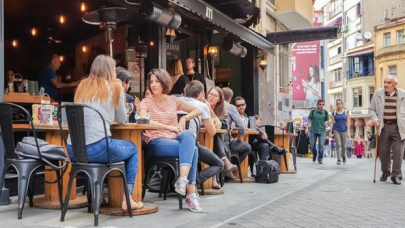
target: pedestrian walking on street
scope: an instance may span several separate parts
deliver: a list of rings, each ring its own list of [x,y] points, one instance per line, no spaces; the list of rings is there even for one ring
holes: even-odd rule
[[[348,134],[346,140],[346,147],[347,157],[350,158],[351,158],[351,156],[353,152],[353,140],[350,135],[351,134]]]
[[[346,164],[346,137],[349,136],[350,138],[350,133],[348,133],[349,119],[349,112],[344,109],[342,100],[337,98],[336,103],[336,108],[334,112],[332,112],[331,121],[331,127],[330,136],[332,136],[333,135],[336,142],[337,160],[337,165],[341,165],[341,158],[344,164],[345,162]]]
[[[323,153],[323,149],[324,151],[323,145],[325,141],[326,127],[329,122],[329,117],[328,112],[323,108],[325,103],[323,99],[319,99],[317,103],[317,108],[311,111],[308,117],[308,122],[306,127],[306,131],[307,135],[310,131],[310,138],[311,150],[313,154],[313,162],[315,162],[318,156],[318,163],[322,165]],[[319,153],[316,151],[316,143],[318,139]]]
[[[355,138],[355,145],[354,156],[355,154],[357,158],[362,158],[364,156],[364,152],[365,146],[362,139],[357,135]]]
[[[334,157],[336,157],[336,142],[333,136],[330,138],[331,155],[332,159]]]
[[[391,180],[394,184],[399,185],[401,184],[402,176],[401,168],[404,151],[405,133],[405,90],[397,87],[397,76],[389,75],[384,78],[384,87],[375,91],[370,104],[369,111],[373,124],[377,126],[379,138],[378,139],[378,151],[381,162],[381,166],[382,176],[380,177],[380,181],[386,181],[389,176],[391,176]],[[391,169],[390,149],[392,146],[393,158],[392,168]]]

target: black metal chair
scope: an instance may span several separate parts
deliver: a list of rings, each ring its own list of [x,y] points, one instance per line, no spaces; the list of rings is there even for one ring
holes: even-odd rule
[[[179,179],[180,171],[180,163],[178,157],[157,157],[151,156],[151,152],[147,151],[149,156],[145,156],[145,175],[143,183],[142,200],[145,196],[147,184],[147,180],[149,179],[149,174],[151,169],[155,166],[161,167],[162,177],[162,182],[160,191],[159,198],[163,192],[163,198],[165,201],[167,197],[167,193],[170,189],[170,185],[172,182],[171,177],[171,173],[174,173],[175,180]],[[183,200],[183,196],[177,193],[179,205],[179,209],[181,210],[183,205],[182,200]],[[178,114],[178,120],[186,114]],[[186,122],[186,129],[190,128],[189,127],[189,121]],[[197,123],[197,127],[199,126]]]
[[[61,121],[61,114],[63,109],[66,109],[67,119],[74,159],[72,159],[72,167],[69,180],[68,187],[64,203],[60,220],[63,222],[68,208],[69,200],[72,189],[72,184],[78,173],[83,173],[89,178],[89,191],[87,191],[89,210],[90,213],[90,205],[92,205],[94,216],[94,226],[98,226],[98,218],[100,206],[103,198],[103,186],[104,180],[111,171],[118,171],[121,173],[127,206],[129,214],[129,217],[132,217],[132,211],[126,179],[125,161],[112,163],[105,121],[100,112],[88,105],[76,105],[65,105],[60,108],[58,114],[58,121],[62,136],[63,129]],[[85,138],[84,113],[85,109],[97,113],[103,121],[103,123],[109,161],[108,163],[89,163],[87,157],[87,152]],[[64,138],[66,144],[66,139]]]
[[[57,182],[61,209],[63,205],[62,196],[62,177],[68,166],[69,160],[63,151],[59,150],[42,152],[39,146],[35,130],[31,116],[26,109],[18,105],[11,103],[2,102],[0,105],[0,134],[5,148],[0,148],[0,157],[2,160],[5,156],[4,168],[0,172],[1,179],[0,184],[0,190],[4,182],[6,173],[9,168],[12,167],[17,171],[18,177],[18,219],[22,219],[22,214],[27,194],[29,198],[29,207],[33,206],[33,189],[35,175],[37,170],[45,165],[50,167],[51,171],[55,171],[57,177],[55,182],[46,182],[52,184]],[[15,146],[14,133],[12,115],[12,108],[21,110],[26,117],[26,121],[30,127],[27,131],[32,133],[36,146],[37,154],[26,154],[21,151],[16,151]]]

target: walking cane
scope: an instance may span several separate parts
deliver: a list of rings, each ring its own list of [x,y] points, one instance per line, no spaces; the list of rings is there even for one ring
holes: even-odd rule
[[[376,125],[376,138],[375,151],[375,155],[374,170],[374,178],[373,183],[376,183],[376,168],[377,162],[378,152],[378,148],[379,132],[379,125]]]

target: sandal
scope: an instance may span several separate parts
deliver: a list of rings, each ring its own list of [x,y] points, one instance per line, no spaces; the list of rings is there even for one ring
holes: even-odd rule
[[[220,188],[219,184],[215,181],[213,180],[215,180],[213,176],[212,181],[212,189],[214,189],[219,190]]]
[[[141,209],[145,206],[144,205],[142,202],[135,201],[137,200],[133,200],[134,202],[133,204],[131,201],[131,206],[132,210],[136,210]],[[127,213],[128,212],[127,203],[126,201],[123,201],[121,208],[121,210],[125,213]]]

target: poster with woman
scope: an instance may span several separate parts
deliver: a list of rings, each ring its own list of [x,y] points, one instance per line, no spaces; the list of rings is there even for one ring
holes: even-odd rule
[[[313,108],[316,106],[316,102],[322,97],[322,84],[320,79],[319,60],[319,41],[311,41],[309,42],[297,43],[293,44],[292,55],[292,61],[293,59],[292,68],[292,79],[291,77],[292,85],[292,96],[293,104],[294,108]]]

